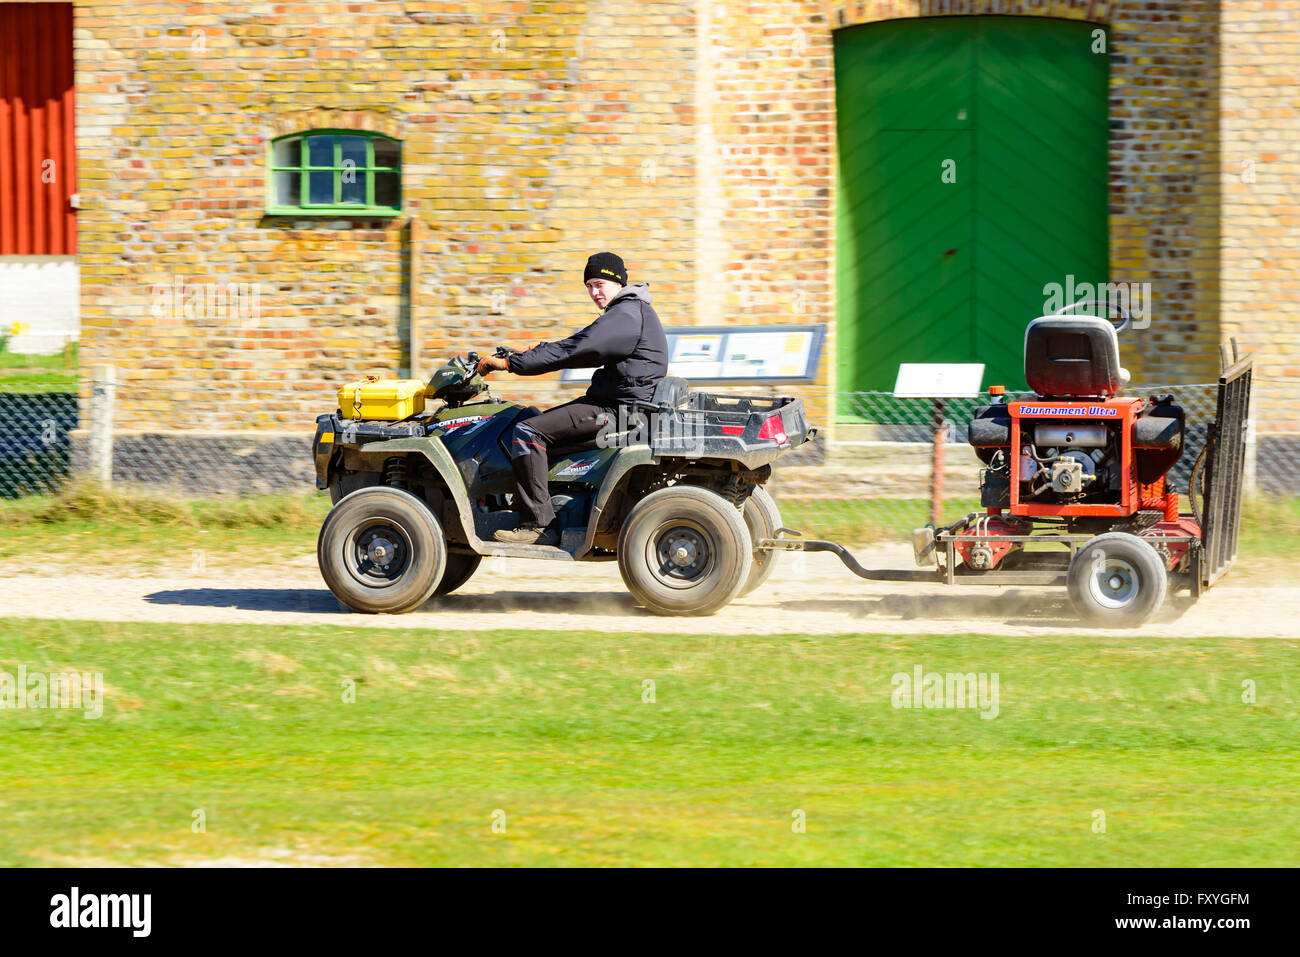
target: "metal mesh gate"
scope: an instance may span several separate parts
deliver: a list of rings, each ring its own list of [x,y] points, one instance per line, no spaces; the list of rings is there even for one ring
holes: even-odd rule
[[[1217,415],[1209,437],[1205,480],[1205,513],[1203,517],[1203,550],[1201,581],[1206,588],[1224,574],[1237,555],[1241,501],[1243,492],[1249,408],[1253,370],[1251,357],[1245,357],[1236,361],[1220,375],[1218,384]]]

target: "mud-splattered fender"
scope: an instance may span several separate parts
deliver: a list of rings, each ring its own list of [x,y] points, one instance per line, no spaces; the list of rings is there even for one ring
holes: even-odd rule
[[[636,445],[621,449],[607,470],[595,497],[589,519],[586,537],[580,554],[584,554],[592,548],[602,512],[609,499],[621,481],[631,469],[644,465],[655,464],[658,460],[648,445]]]
[[[462,476],[450,454],[437,436],[394,439],[366,444],[360,448],[366,456],[375,455],[383,458],[399,454],[417,454],[422,456],[430,463],[446,485],[456,506],[461,525],[472,548],[478,550],[481,540],[477,537],[467,490]]]

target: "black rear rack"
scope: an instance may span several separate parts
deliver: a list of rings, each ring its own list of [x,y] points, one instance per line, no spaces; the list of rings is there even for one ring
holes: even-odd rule
[[[1216,417],[1209,430],[1206,449],[1205,506],[1202,518],[1202,553],[1200,561],[1200,586],[1209,588],[1225,573],[1237,556],[1253,369],[1252,356],[1238,357],[1236,342],[1232,340],[1233,362],[1229,365],[1224,356],[1225,369],[1219,377]]]
[[[655,455],[676,457],[732,459],[751,470],[771,462],[782,452],[810,440],[817,433],[808,423],[802,399],[790,396],[736,396],[692,391],[685,402],[675,406],[639,403],[637,409],[658,414],[649,442]],[[758,437],[764,426],[774,418],[779,418],[780,434],[775,437]]]

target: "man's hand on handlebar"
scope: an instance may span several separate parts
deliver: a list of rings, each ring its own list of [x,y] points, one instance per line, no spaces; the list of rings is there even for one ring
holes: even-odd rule
[[[493,371],[508,371],[508,359],[502,356],[494,355],[492,356],[486,356],[480,359],[476,368],[477,374],[486,375]]]

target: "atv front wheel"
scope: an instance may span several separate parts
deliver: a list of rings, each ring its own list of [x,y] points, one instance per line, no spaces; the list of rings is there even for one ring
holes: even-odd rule
[[[707,615],[715,613],[739,594],[750,572],[752,547],[751,537],[739,510],[721,496],[707,489],[691,486],[675,486],[650,493],[633,508],[622,525],[618,545],[618,563],[624,582],[637,600],[659,615]]]
[[[318,562],[322,576],[333,594],[351,609],[367,613],[402,613],[418,607],[428,600],[444,576],[447,560],[445,537],[436,515],[420,500],[408,492],[390,487],[366,487],[343,497],[327,516],[318,537]]]
[[[777,506],[769,493],[761,486],[755,488],[745,502],[743,516],[753,544],[764,538],[773,538],[778,528],[783,527]],[[739,594],[742,597],[751,593],[768,580],[775,569],[778,552],[774,550],[753,552],[751,569],[747,579]]]
[[[1098,625],[1116,627],[1136,627],[1145,621],[1162,606],[1168,589],[1168,577],[1163,560],[1148,542],[1132,534],[1113,532],[1094,537],[1080,548],[1071,562],[1067,575],[1067,587],[1072,603],[1082,618]]]

